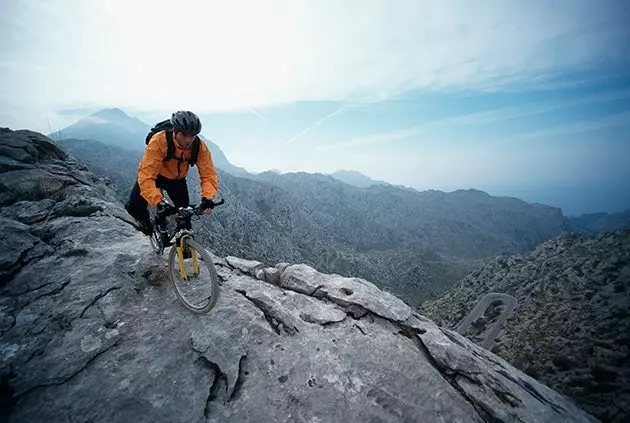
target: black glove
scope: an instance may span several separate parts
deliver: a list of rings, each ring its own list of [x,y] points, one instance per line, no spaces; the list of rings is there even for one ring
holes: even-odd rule
[[[205,210],[207,209],[211,209],[214,207],[214,203],[212,199],[209,199],[204,197],[204,199],[203,197],[199,206],[200,208]]]
[[[169,203],[165,200],[161,200],[157,205],[156,207],[159,212],[166,213],[171,212],[175,210],[175,207]]]

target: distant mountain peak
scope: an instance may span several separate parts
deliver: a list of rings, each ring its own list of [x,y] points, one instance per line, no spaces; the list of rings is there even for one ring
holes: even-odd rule
[[[126,112],[119,108],[111,108],[98,111],[78,122],[90,122],[99,121],[104,123],[132,125],[133,130],[148,131],[149,126],[135,117],[129,116]]]
[[[490,194],[484,191],[478,189],[470,188],[468,189],[458,189],[454,191],[453,192],[453,193],[460,194],[474,195],[476,196],[491,197]]]
[[[109,109],[104,109],[94,113],[91,116],[100,118],[104,119],[115,118],[119,119],[122,118],[133,119],[122,110],[123,109],[117,108],[107,108]]]
[[[346,174],[359,175],[367,177],[367,176],[358,171],[354,170],[340,169],[332,173],[332,175],[341,175]]]
[[[383,181],[378,181],[371,178],[356,170],[350,170],[342,169],[334,172],[329,175],[336,179],[349,185],[358,186],[356,187],[365,188],[374,185],[390,185]]]

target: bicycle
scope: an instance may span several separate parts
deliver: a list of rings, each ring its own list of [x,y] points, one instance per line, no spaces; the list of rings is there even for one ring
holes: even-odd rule
[[[203,215],[205,210],[196,205],[194,206],[182,207],[155,213],[153,233],[150,238],[152,248],[156,254],[162,255],[166,246],[172,245],[168,257],[168,277],[177,297],[188,310],[197,313],[206,313],[212,309],[216,303],[219,293],[219,279],[211,257],[203,247],[195,241],[191,225],[192,217]],[[169,231],[166,226],[166,218],[175,215],[176,227]],[[218,202],[212,202],[211,209],[224,203],[223,199]],[[195,298],[201,298],[201,303],[197,304],[193,302]]]

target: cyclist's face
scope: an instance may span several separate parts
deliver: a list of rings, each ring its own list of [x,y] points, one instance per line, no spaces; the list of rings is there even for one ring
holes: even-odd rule
[[[194,133],[193,135],[186,134],[182,132],[176,131],[175,134],[175,138],[180,147],[184,149],[189,149],[191,146],[195,138],[195,137]]]

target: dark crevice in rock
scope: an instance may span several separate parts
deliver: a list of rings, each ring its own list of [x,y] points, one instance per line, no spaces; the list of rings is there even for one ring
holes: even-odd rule
[[[49,282],[31,289],[27,289],[23,291],[20,292],[7,294],[5,293],[2,295],[7,295],[11,297],[17,297],[22,296],[26,294],[34,292],[41,289],[45,287],[56,283],[56,281],[52,281],[54,282]]]
[[[27,259],[27,257],[32,250],[37,247],[37,243],[30,248],[26,250],[22,251],[18,260],[14,266],[4,271],[5,275],[4,275],[2,283],[0,283],[0,287],[6,286],[6,284],[10,281],[25,267],[36,260],[42,258],[43,254],[32,256]],[[19,293],[15,295],[20,295]]]
[[[6,333],[12,329],[15,326],[16,322],[15,316],[11,315],[8,316],[11,318],[11,323],[8,328],[2,331],[0,331],[0,338]]]
[[[107,295],[111,292],[122,288],[120,287],[115,286],[115,287],[110,288],[104,292],[101,293],[96,296],[82,311],[79,316],[79,318],[82,318],[89,308],[96,304],[98,301]]]
[[[484,422],[491,423],[509,423],[504,420],[499,418],[494,411],[486,404],[478,402],[475,398],[471,397],[457,382],[457,377],[466,377],[460,374],[453,378],[445,378],[460,394],[473,407]],[[526,423],[516,416],[512,416],[513,419],[508,422]]]
[[[245,367],[247,363],[247,355],[242,355],[239,361],[239,365],[237,378],[234,385],[233,390],[227,401],[229,402],[233,400],[238,399],[239,393],[240,395],[240,390],[244,381],[245,372]]]
[[[198,359],[203,367],[209,369],[213,372],[213,379],[212,384],[210,387],[204,410],[204,416],[207,420],[212,414],[213,408],[213,402],[219,400],[224,406],[227,393],[227,377],[221,370],[219,366],[202,355]],[[219,398],[220,395],[223,398]]]
[[[51,319],[52,327],[62,331],[68,330],[68,329],[72,328],[72,322],[73,318],[71,318],[68,314],[62,313],[54,315]]]
[[[120,340],[120,338],[104,349],[96,354],[91,358],[85,362],[83,366],[82,366],[69,376],[62,378],[54,379],[48,383],[43,384],[34,386],[22,392],[18,392],[14,397],[15,400],[17,400],[24,396],[25,396],[40,388],[56,385],[61,385],[68,382],[88,367],[92,362],[103,354],[108,351],[113,347],[117,345]]]
[[[12,411],[17,402],[13,395],[14,395],[13,390],[10,385],[9,380],[10,376],[11,375],[7,374],[2,376],[0,380],[0,422],[8,422]]]
[[[346,321],[347,317],[347,316],[342,319],[343,320],[337,321],[332,321],[321,323],[320,325],[325,328],[333,328],[342,325]]]
[[[0,284],[0,288],[4,287],[9,282],[19,273],[23,266],[19,264],[17,264],[2,272],[3,273]]]
[[[342,289],[341,287],[341,292],[348,296],[353,295],[354,292],[351,289],[343,287]]]
[[[451,333],[440,328],[440,330],[447,338],[457,345],[473,354],[475,356],[484,361],[489,361],[501,368],[505,370],[504,364],[497,360],[493,358],[490,354],[484,355],[481,354],[477,351],[468,347],[461,342],[458,338]]]
[[[255,298],[248,297],[246,291],[238,289],[235,291],[241,294],[263,312],[265,318],[275,332],[280,336],[283,330],[287,334],[292,336],[296,334],[299,330],[294,326],[288,324],[277,314],[275,310],[263,302]]]
[[[88,250],[82,247],[78,248],[73,248],[59,254],[60,257],[81,257],[86,256],[89,252]]]
[[[553,403],[549,401],[534,388],[530,383],[519,378],[517,379],[513,377],[506,371],[500,368],[497,372],[507,378],[527,391],[528,393],[541,402],[551,407],[555,411],[559,414],[566,414],[566,410],[558,404]]]
[[[359,325],[355,324],[353,326],[357,328],[363,335],[367,335],[367,334]]]
[[[485,422],[492,423],[497,422],[482,406],[477,404],[475,400],[468,395],[457,383],[452,370],[443,368],[435,359],[432,355],[429,350],[413,328],[406,327],[400,331],[405,336],[410,337],[413,342],[422,355],[443,377],[454,389],[458,391],[463,398],[474,408],[481,419]],[[466,377],[474,383],[479,384],[479,382],[471,379],[465,375],[461,375],[462,377]]]
[[[410,339],[416,347],[420,353],[431,365],[442,373],[444,373],[436,361],[413,328],[403,327],[398,333]]]
[[[316,294],[318,294],[318,291],[323,288],[325,288],[325,285],[323,284],[321,284],[316,287],[316,288],[312,290],[312,292],[305,294],[312,297],[316,297],[317,298]],[[297,290],[296,292],[298,292]]]
[[[357,304],[351,303],[345,306],[341,304],[341,302],[332,301],[339,305],[345,307],[346,313],[356,320],[359,320],[367,315],[371,313],[369,310]]]
[[[508,423],[496,418],[492,415],[492,410],[489,410],[487,406],[481,403],[477,403],[475,399],[471,397],[456,383],[454,381],[447,378],[447,380],[459,393],[475,410],[479,416],[484,422],[491,423]]]
[[[352,302],[345,301],[339,298],[332,297],[324,290],[321,289],[326,287],[323,285],[319,285],[309,293],[290,287],[285,287],[285,289],[295,292],[299,294],[306,295],[316,298],[321,301],[335,304],[339,306],[356,320],[357,320],[373,312],[360,305]],[[379,316],[386,319],[384,316]]]
[[[31,159],[33,157],[32,155],[32,151],[30,150],[25,146],[17,146],[8,144],[4,144],[3,147],[4,148],[10,148],[18,150],[24,150],[28,155]],[[29,162],[23,162],[19,161],[19,162],[24,163],[31,163]]]
[[[30,299],[20,306],[24,308],[38,300],[44,297],[57,295],[62,292],[65,287],[70,284],[71,280],[72,279],[68,278],[62,282],[60,286],[51,291],[41,295],[39,295]],[[41,285],[43,286],[29,292],[33,292],[38,290],[45,286],[50,285],[50,284]]]
[[[454,343],[462,348],[467,349],[465,345],[458,339],[450,333],[447,331],[442,330],[440,329],[441,332]]]
[[[496,397],[500,399],[501,401],[507,405],[512,408],[520,407],[522,405],[522,401],[521,401],[509,392],[506,392],[495,389],[497,388],[492,388],[493,391]]]
[[[40,357],[44,355],[48,347],[51,343],[53,341],[54,337],[52,334],[44,346],[39,348],[35,348],[31,353],[29,357],[24,361],[24,364],[27,364],[35,358]]]
[[[556,404],[549,401],[534,388],[530,383],[519,378],[516,378],[509,374],[506,370],[502,369],[498,369],[497,372],[498,373],[507,378],[507,379],[520,386],[535,398],[546,405],[550,406],[555,411],[560,414],[566,414],[566,410],[562,407]]]

